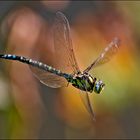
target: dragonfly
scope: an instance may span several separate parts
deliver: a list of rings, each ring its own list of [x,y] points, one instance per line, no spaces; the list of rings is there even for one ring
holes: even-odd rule
[[[55,18],[54,17],[53,32],[54,46],[55,50],[54,55],[57,59],[52,66],[46,64],[23,56],[19,56],[14,54],[0,54],[0,58],[3,59],[13,60],[28,64],[29,65],[31,70],[37,79],[42,83],[49,87],[54,88],[66,87],[70,84],[74,87],[78,89],[79,89],[81,97],[82,100],[86,108],[91,115],[94,120],[95,120],[95,115],[93,107],[90,100],[89,94],[93,93],[100,94],[103,90],[105,86],[105,84],[99,79],[91,75],[90,72],[92,70],[97,66],[105,63],[112,59],[113,55],[118,51],[120,42],[119,38],[115,37],[100,54],[85,70],[81,71],[78,65],[74,52],[73,48],[73,44],[70,31],[70,26],[68,20],[62,12],[57,12]]]

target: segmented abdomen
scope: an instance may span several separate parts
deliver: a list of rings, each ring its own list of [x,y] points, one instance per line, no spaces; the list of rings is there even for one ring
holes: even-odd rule
[[[67,80],[70,76],[71,75],[61,72],[60,70],[56,70],[56,69],[52,67],[42,63],[43,62],[36,61],[28,58],[22,57],[24,56],[19,56],[8,54],[2,54],[1,53],[0,58],[11,60],[16,60],[27,64],[31,65],[35,67],[37,67],[44,70],[49,72],[52,73],[56,74],[57,75],[65,77]]]

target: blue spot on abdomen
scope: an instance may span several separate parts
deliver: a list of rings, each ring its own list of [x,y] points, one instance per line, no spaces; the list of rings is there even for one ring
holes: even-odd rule
[[[16,59],[16,56],[14,55],[11,57],[14,59]]]

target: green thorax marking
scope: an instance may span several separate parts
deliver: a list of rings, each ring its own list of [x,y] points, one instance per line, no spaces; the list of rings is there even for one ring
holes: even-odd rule
[[[79,75],[75,75],[67,81],[71,82],[69,83],[72,83],[73,86],[81,90],[91,92],[93,91],[94,84],[94,80],[90,75],[84,74],[77,74]]]

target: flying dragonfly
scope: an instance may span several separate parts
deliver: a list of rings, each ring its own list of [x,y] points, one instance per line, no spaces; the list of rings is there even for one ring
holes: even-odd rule
[[[63,13],[59,12],[57,12],[54,21],[53,30],[54,46],[55,50],[55,54],[54,56],[58,59],[54,62],[53,66],[50,66],[39,61],[38,61],[28,58],[11,54],[0,54],[0,58],[5,59],[19,61],[28,64],[33,73],[40,81],[42,83],[52,88],[66,87],[69,83],[80,91],[81,98],[85,106],[88,111],[92,116],[93,119],[95,119],[94,109],[93,108],[90,101],[89,94],[91,94],[94,90],[94,93],[100,94],[104,88],[105,84],[99,79],[89,74],[89,72],[95,68],[97,66],[105,63],[111,60],[112,56],[118,51],[119,47],[120,41],[118,38],[114,38],[112,42],[109,43],[109,44],[93,62],[83,71],[81,71],[76,60],[73,49],[73,45],[70,32],[70,28],[69,23],[67,19]]]

